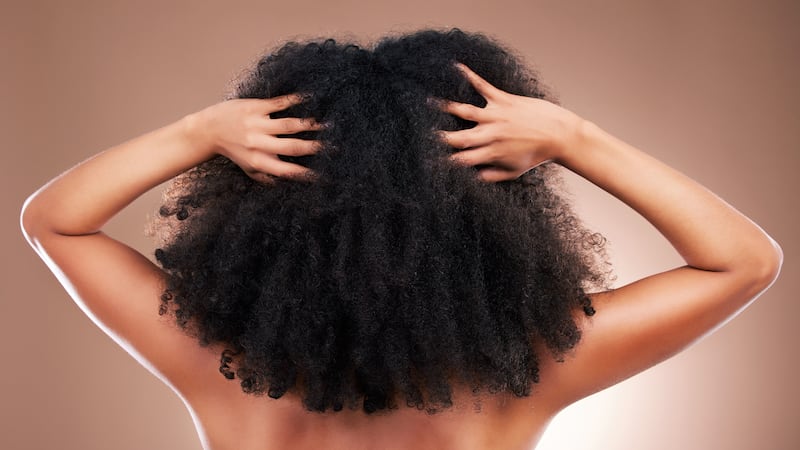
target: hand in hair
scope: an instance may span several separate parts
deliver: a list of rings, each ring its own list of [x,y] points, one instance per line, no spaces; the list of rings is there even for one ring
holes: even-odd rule
[[[546,100],[511,94],[496,88],[463,64],[457,64],[465,76],[486,101],[486,106],[482,108],[470,104],[444,100],[438,101],[444,111],[466,120],[477,122],[476,127],[455,131],[443,131],[439,133],[450,146],[461,150],[450,156],[455,160],[469,166],[489,166],[479,170],[479,177],[485,181],[501,181],[514,179],[536,166],[547,161],[557,159],[563,148],[570,145],[583,119],[566,109]]]
[[[313,171],[301,165],[281,160],[279,156],[298,156],[314,154],[319,150],[319,143],[315,141],[281,136],[322,129],[321,125],[310,119],[288,117],[272,119],[270,113],[282,111],[303,101],[303,96],[296,94],[292,94],[265,99],[234,99],[215,104],[190,117],[191,128],[214,147],[214,151],[233,161],[249,176],[257,181],[268,182],[272,180],[272,176],[291,178],[301,178],[313,176]]]

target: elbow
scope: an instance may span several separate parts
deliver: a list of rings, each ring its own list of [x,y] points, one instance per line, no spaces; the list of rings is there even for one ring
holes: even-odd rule
[[[20,227],[23,234],[29,243],[33,246],[33,241],[38,234],[40,234],[42,221],[36,199],[36,194],[33,194],[25,200],[21,209],[19,221]]]
[[[31,204],[33,196],[26,198],[21,209],[19,220],[20,227],[23,234],[26,238],[30,239],[31,232],[30,231],[34,223],[34,219],[32,217],[32,211]]]
[[[758,292],[762,292],[770,287],[777,279],[780,273],[783,262],[783,252],[779,244],[771,237],[767,236],[768,243],[752,264],[750,264],[750,272],[753,278],[754,287]]]
[[[773,239],[769,238],[771,245],[772,252],[770,261],[768,265],[767,277],[770,285],[775,281],[780,273],[783,262],[783,252],[779,244]]]

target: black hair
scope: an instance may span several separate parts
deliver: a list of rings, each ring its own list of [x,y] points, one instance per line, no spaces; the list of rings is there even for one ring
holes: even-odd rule
[[[311,183],[278,178],[268,185],[253,180],[228,159],[220,155],[174,178],[159,212],[165,242],[155,255],[168,276],[159,313],[173,313],[178,323],[202,345],[224,344],[219,375],[239,380],[244,392],[278,398],[291,391],[298,394],[309,411],[361,409],[367,413],[397,408],[398,402],[433,413],[452,406],[453,387],[464,386],[475,392],[509,392],[520,397],[529,395],[542,357],[562,358],[581,338],[574,312],[594,313],[587,293],[608,286],[603,237],[586,229],[559,193],[558,167],[544,163],[511,182],[483,183],[476,178],[474,168],[459,166],[444,158],[453,152],[434,131],[463,129],[476,125],[445,113],[429,103],[428,98],[442,98],[484,106],[485,102],[453,64],[462,62],[503,91],[557,102],[535,71],[525,67],[513,53],[485,35],[457,30],[428,30],[384,38],[370,48],[331,39],[291,42],[262,57],[236,88],[235,98],[267,98],[295,92],[305,94],[305,102],[271,116],[311,117],[330,126],[320,131],[302,133],[300,137],[318,139],[324,144],[318,155],[284,158],[311,167],[319,176]],[[537,342],[551,354],[536,353]]]

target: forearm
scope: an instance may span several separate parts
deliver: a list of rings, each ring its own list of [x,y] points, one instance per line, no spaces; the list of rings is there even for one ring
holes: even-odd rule
[[[766,278],[779,268],[781,257],[780,249],[768,235],[750,220],[695,181],[606,132],[591,122],[583,122],[580,128],[577,144],[562,152],[558,162],[605,190],[630,206],[642,215],[666,237],[691,267],[710,271],[763,271]]]
[[[214,153],[210,147],[196,138],[192,130],[191,115],[173,123],[113,147],[84,161],[48,183],[31,196],[26,202],[23,210],[22,223],[28,235],[51,233],[66,235],[83,235],[97,232],[108,220],[142,194],[161,183],[212,157]]]

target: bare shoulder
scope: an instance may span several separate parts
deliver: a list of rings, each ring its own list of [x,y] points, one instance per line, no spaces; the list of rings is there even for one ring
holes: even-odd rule
[[[580,341],[563,362],[547,361],[543,357],[542,382],[547,383],[552,402],[562,407],[626,379],[671,357],[717,329],[744,309],[773,282],[777,272],[768,267],[754,267],[749,276],[738,273],[707,271],[685,266],[647,277],[620,288],[590,295],[596,312],[589,318],[581,312],[574,313],[583,334]]]

